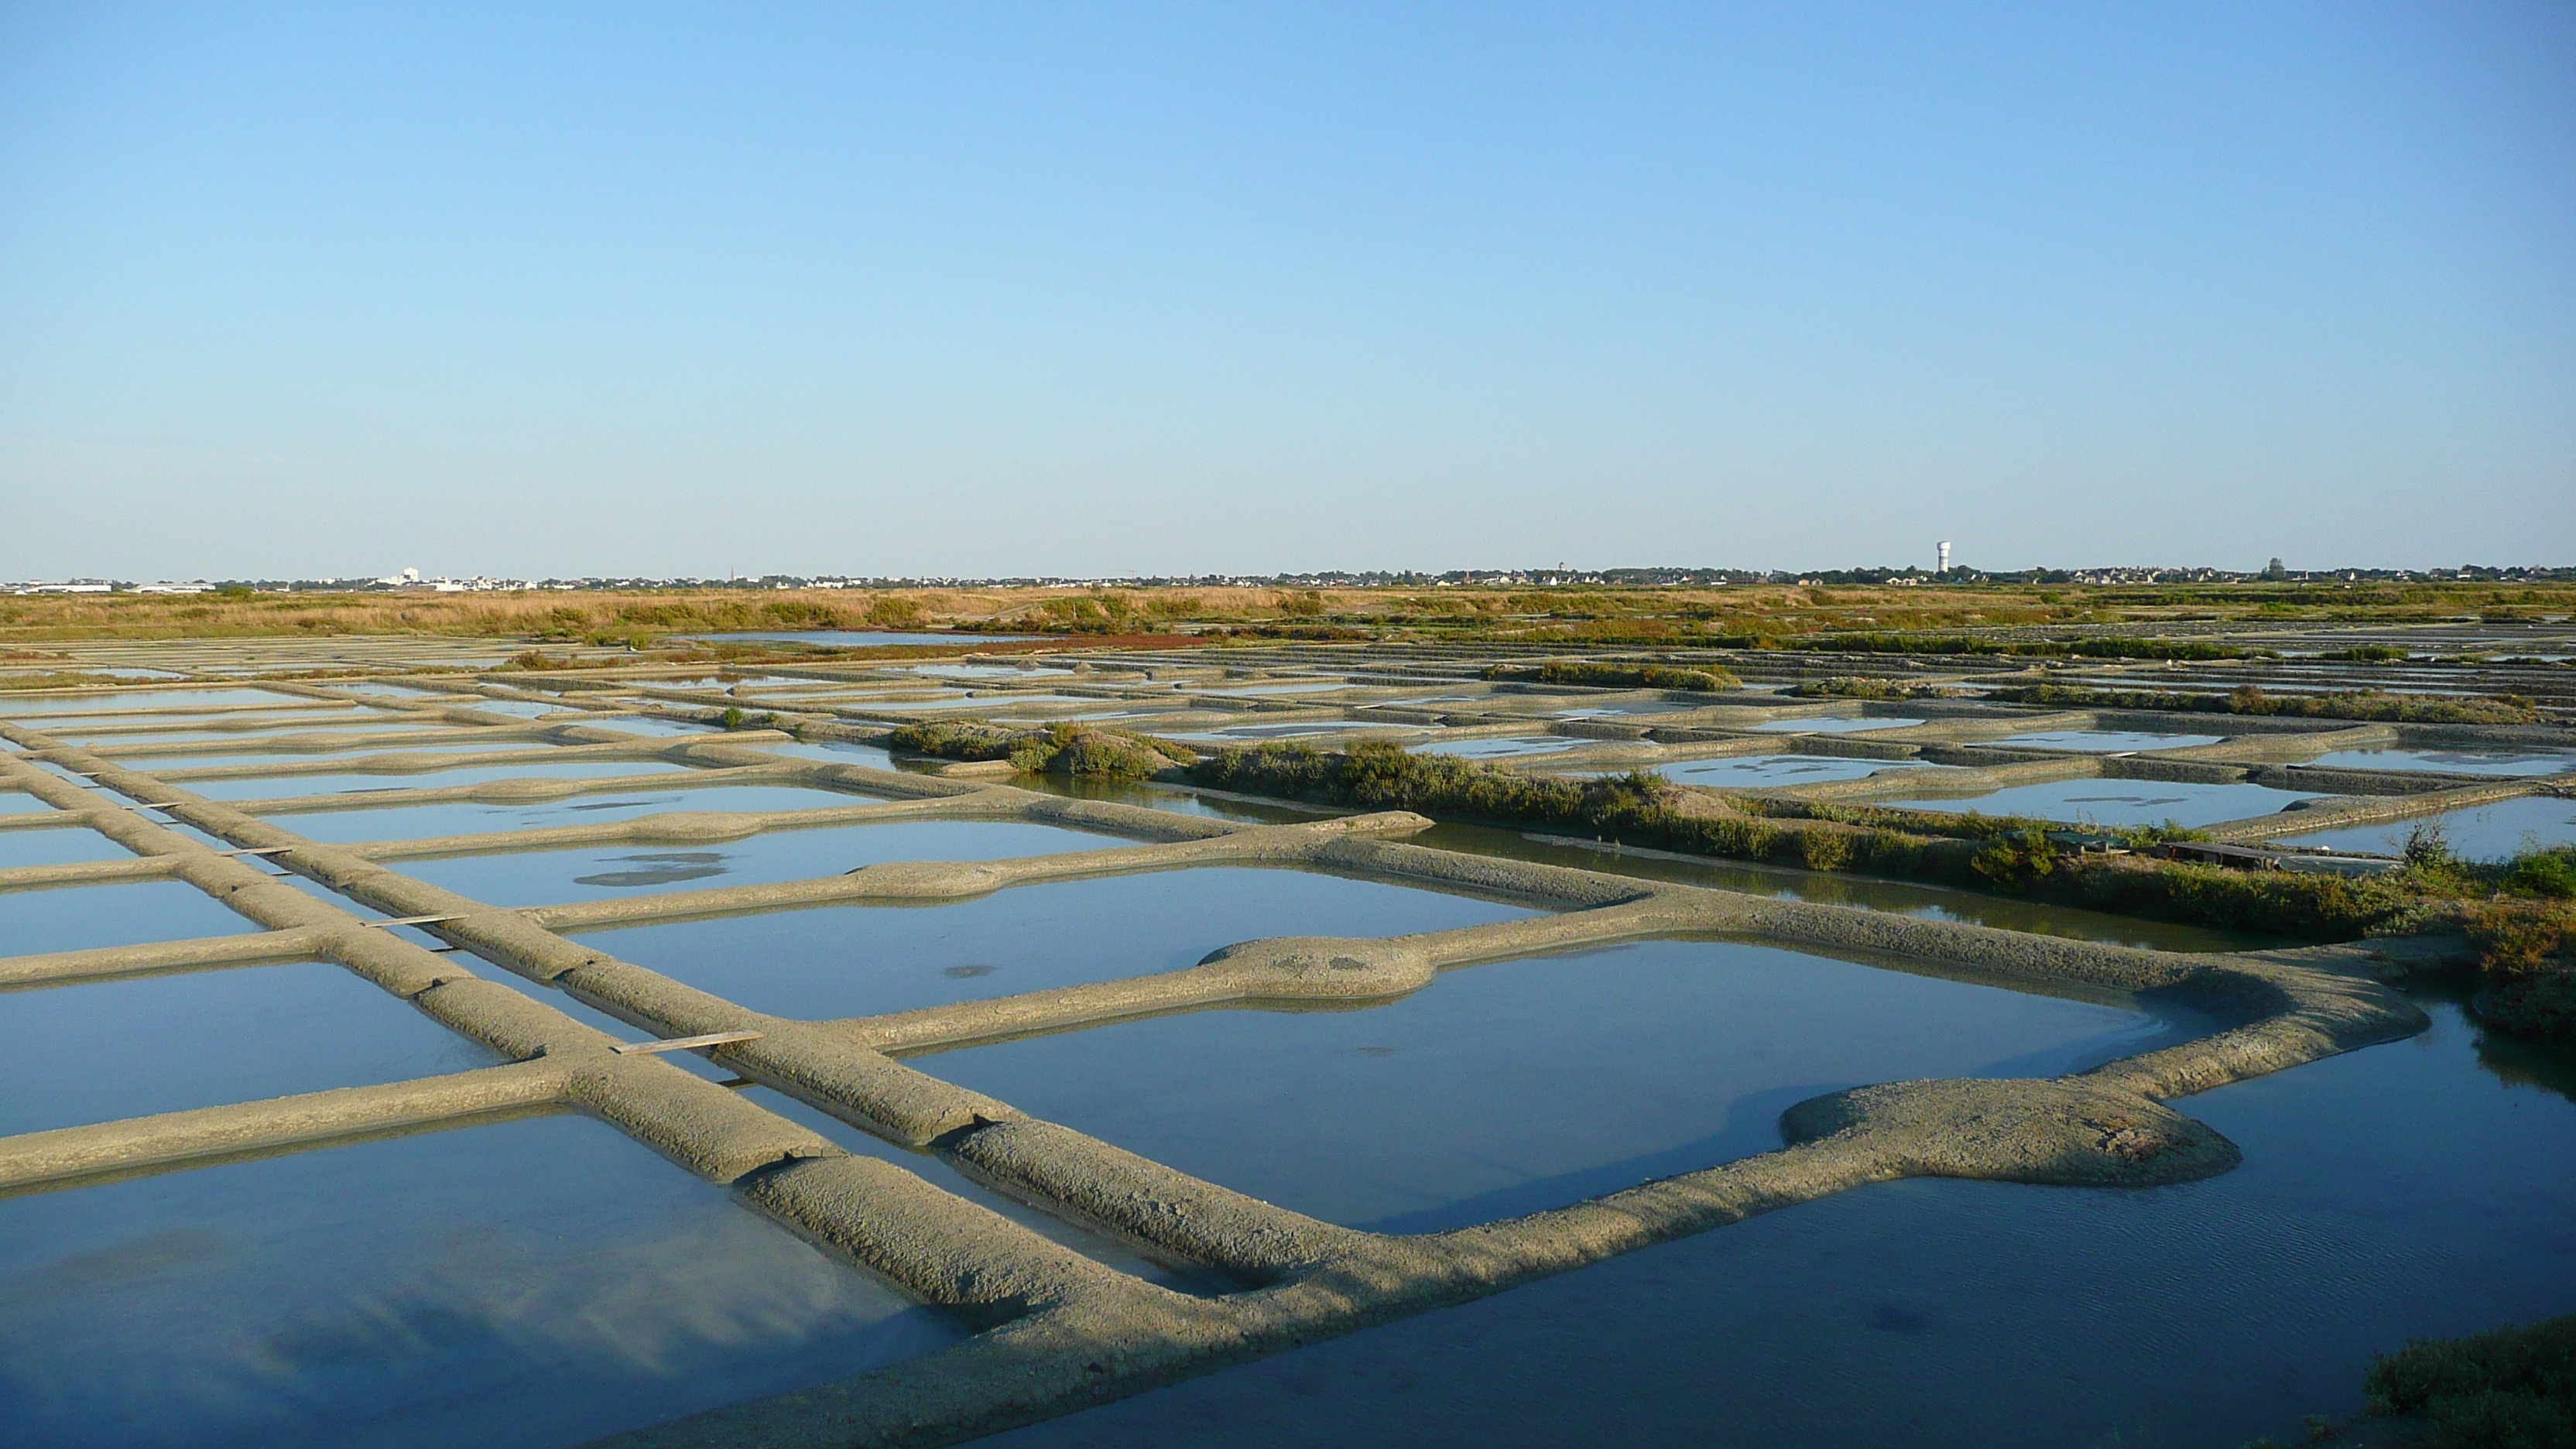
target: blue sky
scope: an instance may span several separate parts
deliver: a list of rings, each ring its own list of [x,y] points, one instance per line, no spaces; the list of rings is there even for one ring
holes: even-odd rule
[[[415,566],[457,573],[1097,574],[1558,563],[1814,567],[1928,561],[1937,537],[1974,565],[2576,563],[2576,8],[2560,5],[1548,6],[140,6],[11,4],[0,25],[0,577],[290,575]]]

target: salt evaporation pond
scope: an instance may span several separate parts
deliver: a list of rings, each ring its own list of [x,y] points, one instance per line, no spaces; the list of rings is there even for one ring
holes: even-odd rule
[[[559,1115],[346,1146],[0,1202],[0,1416],[17,1442],[67,1449],[338,1449],[345,1445],[548,1449],[730,1403],[804,1387],[943,1348],[963,1336],[953,1323],[820,1252],[607,1125]]]
[[[152,943],[240,933],[257,929],[255,924],[192,885],[177,881],[147,882],[0,892],[0,954],[26,955]],[[111,844],[117,859],[131,857]]]
[[[1926,1179],[1872,1185],[1617,1258],[1501,1294],[1325,1342],[982,1442],[996,1449],[1095,1449],[1134,1444],[1344,1449],[1353,1444],[1460,1446],[1618,1442],[1824,1449],[2060,1449],[2069,1445],[2235,1445],[2266,1435],[2295,1443],[2307,1413],[2357,1414],[2368,1360],[2418,1337],[2457,1335],[2565,1313],[2576,1291],[2576,1068],[2570,1054],[2482,1033],[2450,1002],[2427,997],[2431,1032],[2174,1102],[2241,1145],[2244,1165],[2209,1181],[2136,1192]]]
[[[1431,741],[1408,746],[1415,753],[1455,756],[1465,758],[1502,758],[1553,753],[1581,746],[1603,743],[1596,740],[1557,736],[1504,736],[1479,738]]]
[[[397,866],[404,874],[487,903],[515,907],[612,898],[653,891],[715,888],[831,877],[868,865],[892,861],[986,861],[1131,845],[1132,840],[1049,826],[993,821],[903,821],[876,824],[767,832],[719,844],[590,847],[567,850],[403,860]]]
[[[0,994],[0,1029],[12,1046],[0,1059],[0,1136],[460,1071],[498,1064],[502,1059],[335,964],[302,962],[53,986]]]
[[[116,710],[213,707],[252,704],[283,705],[314,703],[305,697],[252,688],[200,690],[144,690],[31,695],[0,698],[0,714],[89,713]]]
[[[2576,752],[2543,750],[2418,750],[2386,749],[2332,751],[2306,763],[2321,766],[2362,770],[2401,771],[2423,771],[2506,776],[2542,776],[2576,769]]]
[[[1682,784],[1720,788],[1742,788],[1819,783],[1866,778],[1887,770],[1941,770],[1945,768],[1918,761],[1782,754],[1663,762],[1644,767],[1653,773]]]
[[[2401,854],[2410,835],[2422,828],[2437,827],[2453,853],[2470,860],[2501,860],[2533,848],[2576,845],[2576,800],[2533,795],[2434,815],[2368,825],[2348,826],[2281,838],[2282,843],[2382,854]]]
[[[2163,1023],[2140,1010],[2030,995],[1749,944],[1709,940],[1647,942],[1449,971],[1412,997],[1362,1010],[1189,1012],[912,1059],[926,1071],[1194,1175],[1324,1220],[1389,1232],[1434,1231],[1537,1210],[1779,1147],[1779,1112],[1818,1093],[1869,1082],[1937,1076],[2050,1076],[2202,1033],[2207,1022]]]
[[[266,776],[174,782],[178,787],[214,800],[252,800],[400,789],[436,789],[520,779],[598,779],[684,772],[692,767],[658,760],[610,761],[592,759],[553,764],[537,763],[483,767],[467,767],[415,773],[351,773]]]
[[[1293,870],[1226,867],[1178,870],[1015,887],[972,901],[928,907],[841,906],[634,927],[582,934],[579,941],[759,1011],[809,1018],[871,1015],[1187,968],[1220,947],[1249,939],[1283,935],[1382,936],[1443,929],[1540,914],[1529,908],[1375,882]]]
[[[687,636],[699,640],[793,642],[846,648],[909,645],[969,645],[1040,640],[1048,637],[1035,635],[877,631],[818,630],[777,632],[736,632]]]
[[[870,803],[869,797],[828,790],[775,786],[711,786],[644,793],[617,792],[538,803],[456,803],[284,814],[272,818],[283,827],[314,840],[345,843],[494,832],[623,821],[649,814],[684,811],[781,811],[826,808]]]
[[[2216,735],[2127,731],[2067,730],[2024,733],[1984,742],[1992,745],[2088,752],[2112,752],[2166,750],[2220,743],[2224,737]]]
[[[1754,731],[1772,733],[1842,733],[1915,727],[1928,722],[1919,718],[1879,718],[1852,716],[1813,716],[1800,718],[1769,721],[1751,726]]]
[[[0,830],[0,869],[63,865],[132,859],[133,853],[102,834],[83,825],[69,824]],[[0,895],[0,923],[7,919],[7,902],[18,897],[12,893]],[[5,925],[0,927],[0,954],[17,954],[9,949]]]
[[[1929,799],[1876,802],[1894,808],[2035,818],[2106,825],[2157,825],[2172,822],[2191,827],[2276,813],[2297,800],[2319,798],[2314,793],[2282,790],[2253,784],[2150,781],[2096,778],[2013,786],[1965,799]]]

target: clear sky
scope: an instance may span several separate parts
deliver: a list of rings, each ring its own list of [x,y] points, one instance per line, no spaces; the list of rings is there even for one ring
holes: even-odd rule
[[[1093,574],[1506,565],[1926,566],[1940,537],[1971,565],[2576,563],[2576,5],[2556,4],[1516,5],[127,5],[0,5],[0,577],[289,576],[416,566],[448,573]]]

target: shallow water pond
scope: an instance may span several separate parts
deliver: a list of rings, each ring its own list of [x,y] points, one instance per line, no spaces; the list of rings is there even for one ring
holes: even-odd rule
[[[81,825],[60,825],[40,828],[23,828],[0,831],[0,869],[124,860],[132,858],[133,853],[97,831]],[[0,944],[0,954],[8,954],[5,944]]]
[[[1596,740],[1550,735],[1533,736],[1506,736],[1448,740],[1435,740],[1407,746],[1412,752],[1474,759],[1503,758],[1553,753],[1582,746],[1602,743]]]
[[[397,789],[432,789],[519,779],[600,779],[634,775],[668,774],[691,770],[689,766],[657,760],[615,761],[591,760],[551,764],[540,763],[460,768],[414,773],[358,773],[298,774],[174,782],[181,788],[214,800],[256,800]]]
[[[13,1045],[0,1060],[0,1135],[463,1071],[497,1064],[500,1058],[335,964],[303,962],[45,987],[0,993],[0,1031]]]
[[[1928,722],[1918,718],[1882,718],[1851,716],[1816,716],[1769,721],[1750,726],[1754,731],[1770,733],[1845,733],[1914,727]]]
[[[2224,736],[2199,734],[2093,730],[2064,730],[2023,733],[1985,742],[1993,745],[2089,752],[2108,752],[2164,750],[2219,743]]]
[[[21,790],[0,788],[0,815],[17,814],[39,814],[50,813],[54,808],[39,797]]]
[[[2568,1057],[2481,1035],[2448,1002],[2432,1001],[2433,1031],[2174,1103],[2240,1144],[2246,1164],[2205,1183],[2130,1192],[1923,1179],[1869,1186],[990,1440],[993,1449],[1261,1443],[1294,1449],[1612,1442],[1835,1449],[2237,1445],[2264,1434],[2296,1443],[2305,1413],[2358,1413],[2367,1360],[2419,1336],[2446,1336],[2564,1313],[2576,1296],[2576,1071]]]
[[[553,802],[501,804],[468,802],[290,814],[272,817],[283,827],[318,841],[361,842],[519,830],[629,820],[643,815],[681,811],[793,811],[872,803],[869,797],[830,790],[777,786],[715,786],[699,788],[575,796]]]
[[[2053,1075],[2200,1033],[2204,1022],[2178,1029],[2136,1010],[2036,996],[1737,942],[1659,941],[1453,970],[1405,1000],[1354,1012],[1226,1011],[1188,1013],[916,1058],[924,1070],[1195,1175],[1329,1221],[1384,1231],[1434,1231],[1532,1211],[1780,1147],[1779,1112],[1819,1093],[1870,1082],[1924,1077]]]
[[[188,883],[176,881],[143,882],[0,892],[0,956],[26,955],[237,934],[258,929],[255,924]],[[119,859],[129,854],[111,844]]]
[[[1237,742],[1330,735],[1363,734],[1407,730],[1408,726],[1336,720],[1278,724],[1232,726],[1214,730],[1188,731],[1157,730],[1152,732],[1159,737],[1178,741]]]
[[[2246,783],[2207,783],[2106,779],[2078,779],[2009,787],[1973,798],[1875,802],[1897,808],[2034,817],[2065,822],[2107,825],[2154,825],[2172,821],[2191,827],[2279,812],[2295,800],[2318,798],[2314,793],[2282,790]]]
[[[2280,838],[2284,843],[2324,846],[2340,850],[2402,855],[2408,835],[2422,827],[2438,827],[2454,853],[2471,860],[2502,860],[2532,848],[2576,844],[2576,800],[2548,797],[2523,797],[2434,815],[2369,825],[2349,826]]]
[[[575,939],[757,1010],[808,1018],[870,1015],[1187,968],[1221,946],[1274,935],[1397,935],[1535,915],[1537,910],[1394,885],[1293,870],[1228,867],[1178,870],[1016,887],[973,901],[930,907],[841,906],[587,932]]]
[[[2509,776],[2540,776],[2576,769],[2576,752],[2539,750],[2417,750],[2392,748],[2384,749],[2330,751],[2307,764],[2360,770],[2423,771]]]
[[[227,752],[183,753],[140,755],[108,748],[97,751],[117,765],[145,773],[251,766],[268,768],[324,760],[347,763],[369,755],[480,754],[512,750],[546,751],[557,747],[555,742],[543,739],[490,740],[468,736],[398,744],[375,742],[321,750],[256,748],[253,741],[237,742]]]
[[[598,1121],[561,1115],[361,1144],[0,1202],[0,1416],[20,1443],[85,1446],[508,1446],[543,1449],[851,1374],[946,1346],[961,1335],[949,1323],[741,1207],[725,1189],[702,1182]]]
[[[909,860],[981,861],[1127,846],[1130,839],[1041,825],[990,821],[910,821],[770,832],[724,843],[675,846],[622,845],[570,850],[406,860],[390,864],[402,873],[490,904],[524,906],[604,899],[655,891],[704,889],[830,877],[874,863]]]
[[[0,714],[65,714],[139,709],[194,708],[236,705],[310,703],[303,697],[255,688],[189,690],[139,690],[15,696],[0,695]]]
[[[1811,901],[2052,936],[2169,951],[2200,952],[2254,949],[2290,943],[2236,932],[2108,914],[2044,902],[1846,872],[1814,872],[1790,867],[1628,850],[1609,844],[1490,827],[1444,824],[1409,838],[1412,843],[1443,849],[1774,897]]]
[[[1917,761],[1782,754],[1664,762],[1646,767],[1651,772],[1678,783],[1719,788],[1742,788],[1819,783],[1866,778],[1887,770],[1929,770],[1938,774],[1946,768]]]
[[[971,645],[987,643],[1026,642],[1047,637],[1008,634],[822,630],[781,632],[730,632],[689,636],[696,639],[793,642],[840,647],[869,647],[907,645]]]

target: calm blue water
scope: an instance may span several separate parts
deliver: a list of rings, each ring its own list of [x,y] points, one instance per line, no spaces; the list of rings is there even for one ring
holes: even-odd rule
[[[98,832],[82,825],[0,831],[0,869],[131,859],[133,853]],[[0,920],[5,920],[6,904],[0,905]],[[4,944],[0,944],[0,954],[8,954]],[[0,903],[11,898],[0,894]]]
[[[2108,825],[2151,825],[2171,822],[2194,826],[2276,813],[2295,800],[2317,798],[2313,792],[2297,792],[2244,783],[2221,784],[2103,779],[2080,779],[2010,787],[1967,799],[1873,802],[1901,808],[2033,817],[2066,822]]]
[[[1776,733],[1840,733],[1913,727],[1925,723],[1923,719],[1846,716],[1819,716],[1771,721],[1751,726],[1754,731]]]
[[[2089,752],[2165,750],[2218,743],[2225,737],[2215,735],[2118,731],[2065,730],[2024,733],[1986,742],[1996,745]]]
[[[1023,823],[983,821],[916,821],[765,833],[717,845],[592,847],[586,849],[409,860],[395,866],[403,873],[490,904],[525,906],[611,898],[645,892],[739,886],[835,876],[866,865],[899,860],[983,861],[1132,845],[1128,839]]]
[[[1865,778],[1889,770],[1930,770],[1937,775],[1947,768],[1915,761],[1859,759],[1842,757],[1784,754],[1666,762],[1647,767],[1654,773],[1682,784],[1723,788],[1740,788],[1817,783]]]
[[[1360,1011],[1237,1010],[1185,1013],[913,1059],[917,1067],[1200,1177],[1322,1219],[1387,1231],[1432,1231],[1533,1211],[1779,1147],[1778,1113],[1799,1100],[1866,1082],[1936,1076],[2052,1075],[2200,1033],[2202,1023],[2178,1032],[2138,1012],[1882,970],[1764,946],[1715,941],[1661,941],[1449,971],[1415,996]]]
[[[1074,1446],[1544,1446],[1594,1442],[1834,1449],[2064,1449],[2065,1445],[2206,1449],[2269,1435],[2296,1442],[2304,1413],[2356,1413],[2367,1360],[2414,1337],[2452,1335],[2569,1311],[2576,1288],[2576,1067],[2509,1041],[2484,1041],[2454,1007],[2435,1001],[2432,1032],[2176,1103],[2243,1147],[2245,1166],[2207,1182],[2129,1193],[1924,1179],[1873,1186],[1626,1256],[1478,1302],[1404,1320],[984,1442],[996,1449],[1070,1449]]]
[[[2334,849],[2392,854],[2402,853],[2407,837],[2420,827],[2439,826],[2452,851],[2465,858],[2483,860],[2503,859],[2535,847],[2576,844],[2576,800],[2545,797],[2525,797],[2414,819],[2334,829],[2282,838],[2287,843],[2328,846]]]
[[[50,812],[53,808],[40,798],[20,790],[0,788],[0,814],[34,814]]]
[[[553,802],[508,804],[456,803],[291,814],[274,817],[278,824],[314,840],[338,842],[378,841],[515,830],[633,819],[646,814],[681,811],[788,811],[870,803],[868,797],[838,791],[777,786],[714,786],[700,788],[576,796]]]
[[[0,696],[0,714],[92,714],[102,711],[310,702],[300,697],[254,688],[228,689],[160,689],[14,697]]]
[[[691,767],[660,761],[612,761],[588,760],[557,765],[537,763],[483,767],[469,767],[417,773],[350,773],[287,775],[179,782],[181,788],[214,800],[256,800],[391,789],[430,789],[526,778],[559,779],[595,779],[687,771]]]
[[[0,956],[26,955],[237,934],[258,928],[253,923],[191,885],[176,880],[0,892]],[[120,848],[110,846],[118,858],[131,858]]]
[[[1234,726],[1204,731],[1153,731],[1158,737],[1181,741],[1225,742],[1291,738],[1320,735],[1365,734],[1409,728],[1404,726],[1343,721],[1316,721],[1316,722]]]
[[[49,987],[0,994],[0,1032],[12,1045],[0,1058],[0,1134],[12,1134],[494,1066],[501,1059],[335,964],[305,962]]]
[[[2432,750],[2378,749],[2332,751],[2308,764],[2367,770],[2426,771],[2511,776],[2540,776],[2576,769],[2576,752],[2536,750]]]
[[[1406,747],[1413,752],[1471,758],[1501,758],[1554,753],[1580,746],[1601,743],[1593,740],[1558,736],[1506,736],[1450,740],[1436,740]]]
[[[14,1442],[57,1449],[340,1449],[353,1444],[395,1449],[548,1449],[735,1401],[803,1387],[944,1347],[960,1335],[947,1322],[813,1248],[606,1125],[571,1115],[488,1125],[0,1201],[0,1415]]]
[[[972,901],[928,908],[845,906],[583,933],[575,939],[760,1011],[811,1018],[869,1015],[1181,969],[1225,945],[1267,936],[1299,934],[1378,936],[1428,931],[1539,914],[1529,909],[1374,882],[1290,870],[1206,868],[1017,887]]]

